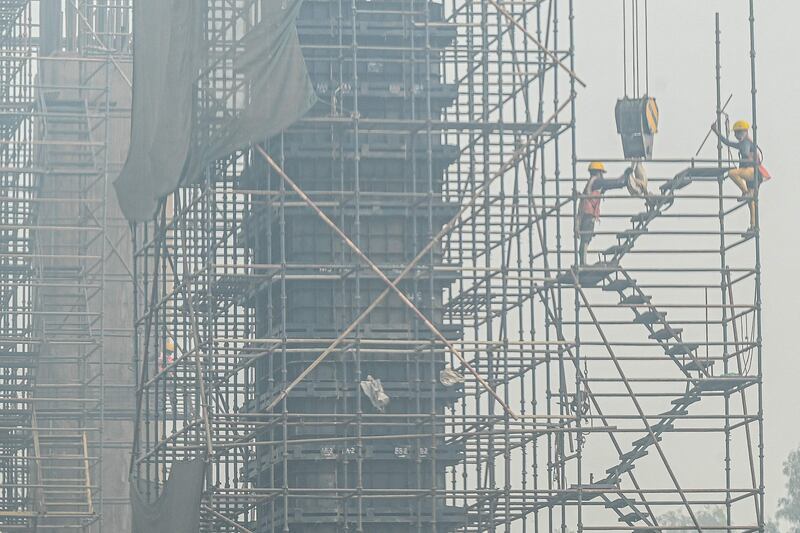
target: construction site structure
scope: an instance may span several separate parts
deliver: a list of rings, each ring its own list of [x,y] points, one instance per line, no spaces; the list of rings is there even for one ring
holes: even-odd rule
[[[127,464],[132,444],[134,381],[132,363],[132,253],[129,232],[109,185],[126,156],[130,121],[130,33],[131,7],[128,1],[12,0],[0,5],[0,112],[2,119],[0,178],[0,299],[3,309],[0,321],[0,531],[130,531]]]
[[[208,167],[202,184],[182,187],[164,203],[154,221],[136,228],[136,276],[144,298],[137,303],[141,411],[134,462],[142,490],[157,498],[175,461],[210,457],[202,516],[203,531],[660,531],[676,515],[699,529],[709,507],[724,509],[726,531],[763,531],[763,456],[758,235],[737,229],[747,204],[725,186],[725,174],[734,159],[721,150],[713,159],[651,159],[648,198],[608,193],[590,264],[577,268],[577,237],[573,224],[586,177],[574,142],[575,103],[584,83],[574,69],[574,6],[566,2],[306,0],[296,23],[304,55],[320,104],[284,134]],[[213,67],[198,81],[199,129],[213,129],[222,109],[237,113],[236,74],[214,58],[235,56],[236,37],[218,28],[250,28],[259,22],[259,11],[238,10],[222,1],[209,3],[206,34]],[[627,161],[603,158],[621,169]]]
[[[0,530],[128,528],[128,464],[139,493],[155,502],[177,462],[198,458],[207,462],[200,530],[210,532],[670,531],[679,516],[690,529],[703,530],[707,510],[722,510],[726,520],[713,531],[765,531],[760,251],[758,231],[745,233],[747,202],[724,178],[734,159],[718,142],[716,157],[648,160],[649,195],[607,192],[587,265],[579,265],[575,221],[589,161],[576,144],[576,103],[586,83],[575,67],[575,19],[581,8],[570,1],[444,0],[305,0],[296,23],[302,50],[319,102],[309,114],[282,134],[210,164],[199,183],[185,184],[163,201],[153,221],[127,229],[108,186],[125,156],[130,103],[130,1],[18,0],[0,5],[0,73],[3,77],[0,233],[0,300],[8,311],[0,317]],[[204,28],[207,64],[196,81],[196,128],[207,136],[243,109],[241,74],[233,67],[243,39],[265,16],[258,0],[205,0]],[[757,133],[753,0],[725,9],[750,25],[754,137]],[[717,21],[717,119],[723,125],[721,36]],[[620,173],[631,161],[588,153]]]

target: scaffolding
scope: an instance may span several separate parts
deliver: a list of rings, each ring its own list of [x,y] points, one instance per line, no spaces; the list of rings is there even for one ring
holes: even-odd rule
[[[115,527],[125,527],[128,503],[124,486],[104,488],[103,479],[123,479],[125,470],[115,466],[119,457],[127,457],[133,416],[133,381],[130,366],[131,338],[130,313],[107,308],[108,300],[130,292],[130,249],[127,227],[109,198],[108,183],[120,166],[130,117],[129,41],[130,2],[48,1],[17,0],[2,3],[0,38],[0,61],[2,72],[2,242],[0,291],[4,311],[0,320],[0,364],[3,373],[1,428],[2,458],[0,528],[4,531],[102,531],[105,523]]]
[[[210,165],[199,183],[185,184],[164,200],[153,221],[135,228],[137,419],[132,469],[142,495],[158,498],[174,463],[199,457],[208,462],[201,526],[202,531],[669,531],[671,516],[685,514],[691,529],[703,530],[701,511],[723,509],[726,523],[713,525],[713,531],[764,531],[759,235],[738,230],[747,201],[730,192],[724,176],[734,163],[719,145],[716,157],[649,160],[651,195],[647,198],[609,193],[587,266],[578,264],[576,215],[585,179],[575,140],[575,101],[584,82],[574,68],[574,14],[572,2],[306,0],[296,23],[304,54],[320,102],[310,114],[284,133]],[[241,111],[242,81],[233,67],[240,40],[260,21],[264,2],[208,0],[206,18],[207,65],[197,84],[197,124],[202,137]],[[718,64],[718,120],[722,124],[721,70]],[[629,161],[599,158],[622,169]],[[753,116],[755,125],[755,67],[753,63]]]

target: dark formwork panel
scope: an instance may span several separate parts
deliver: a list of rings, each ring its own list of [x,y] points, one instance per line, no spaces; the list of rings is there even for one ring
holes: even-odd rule
[[[311,116],[331,116],[330,106],[335,106],[343,120],[316,128],[300,123],[267,147],[291,177],[323,206],[324,211],[391,277],[396,276],[455,212],[453,207],[444,204],[441,194],[444,171],[458,156],[458,150],[424,125],[441,119],[441,110],[456,98],[456,87],[441,84],[439,47],[455,38],[450,28],[424,24],[425,7],[429,22],[442,21],[442,5],[430,1],[356,2],[355,18],[350,1],[308,0],[299,16],[298,27],[309,71],[321,102]],[[257,530],[325,533],[358,528],[374,532],[449,531],[465,523],[465,511],[431,499],[430,489],[446,487],[445,469],[464,460],[465,446],[459,439],[445,438],[446,427],[432,427],[431,414],[441,415],[464,395],[462,386],[446,387],[439,382],[439,373],[445,366],[445,352],[432,344],[433,334],[392,294],[362,324],[345,343],[293,390],[282,409],[302,418],[302,424],[268,423],[257,439],[265,443],[245,466],[245,475],[261,488],[342,489],[340,497],[289,496],[261,505]],[[252,233],[257,263],[284,265],[281,273],[259,287],[249,298],[256,310],[259,337],[335,339],[386,287],[319,219],[292,194],[280,195],[280,178],[254,166],[244,177],[249,186],[273,192],[249,214],[247,231]],[[443,327],[443,291],[458,273],[433,271],[444,263],[441,245],[437,245],[400,287],[448,337],[459,339],[461,328]],[[278,348],[256,365],[257,396],[247,409],[259,413],[319,355],[318,344],[306,351],[294,341],[291,351]],[[378,377],[391,400],[383,413],[362,393],[359,381]],[[407,126],[363,127],[351,118],[362,120],[394,120]],[[341,497],[359,490],[385,490],[395,497]],[[291,274],[301,271],[317,273],[313,282]],[[284,447],[283,441],[309,439],[307,444]],[[359,340],[370,340],[370,346],[359,346]],[[374,342],[387,340],[384,349]],[[426,38],[432,47],[426,56]]]

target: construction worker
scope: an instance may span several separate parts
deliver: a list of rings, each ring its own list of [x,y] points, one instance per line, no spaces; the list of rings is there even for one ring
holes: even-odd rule
[[[749,137],[750,124],[744,120],[737,120],[732,127],[736,141],[732,141],[720,134],[716,123],[712,124],[711,129],[726,146],[736,149],[739,153],[739,167],[728,171],[728,176],[742,192],[741,200],[745,201],[749,200],[750,224],[746,234],[750,234],[755,231],[756,221],[756,209],[755,198],[760,181],[769,180],[770,176],[766,169],[761,163],[758,148]],[[756,178],[754,169],[759,166],[759,179]]]
[[[177,392],[176,373],[175,369],[170,369],[164,378],[164,392],[169,399],[174,412],[177,408]],[[159,358],[159,372],[165,372],[175,361],[175,342],[171,337],[167,337],[165,343],[163,356]]]
[[[629,178],[633,172],[632,168],[627,168],[621,177],[614,179],[603,178],[606,171],[603,162],[591,162],[588,168],[590,177],[585,186],[579,203],[576,224],[576,230],[580,240],[579,251],[580,265],[586,264],[586,255],[588,246],[594,235],[595,222],[600,218],[600,206],[602,194],[608,190],[623,188],[627,186]]]

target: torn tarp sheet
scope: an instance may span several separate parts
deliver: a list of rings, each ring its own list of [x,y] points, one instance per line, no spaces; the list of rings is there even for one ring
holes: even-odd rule
[[[136,481],[132,481],[130,489],[132,509],[132,533],[197,533],[200,525],[200,511],[205,471],[205,463],[201,460],[173,463],[169,478],[159,499],[152,504],[137,490]]]
[[[174,189],[180,177],[189,150],[193,120],[192,91],[201,64],[199,52],[202,48],[200,2],[180,0],[137,0],[134,22],[134,79],[132,113],[131,142],[125,166],[115,183],[119,203],[126,217],[133,221],[149,220],[154,213],[159,199]]]
[[[303,116],[317,101],[300,48],[295,22],[302,0],[262,0],[263,20],[243,37],[236,47],[238,54],[233,57],[232,69],[245,80],[237,96],[240,102],[226,121],[214,124],[212,128],[198,120],[195,95],[199,75],[206,61],[205,49],[201,41],[202,18],[201,3],[182,0],[137,0],[137,16],[134,27],[135,50],[134,63],[133,111],[131,145],[125,166],[115,185],[123,212],[130,221],[139,222],[151,219],[161,198],[175,189],[179,182],[190,183],[195,181],[209,163],[248,145],[275,135]]]

